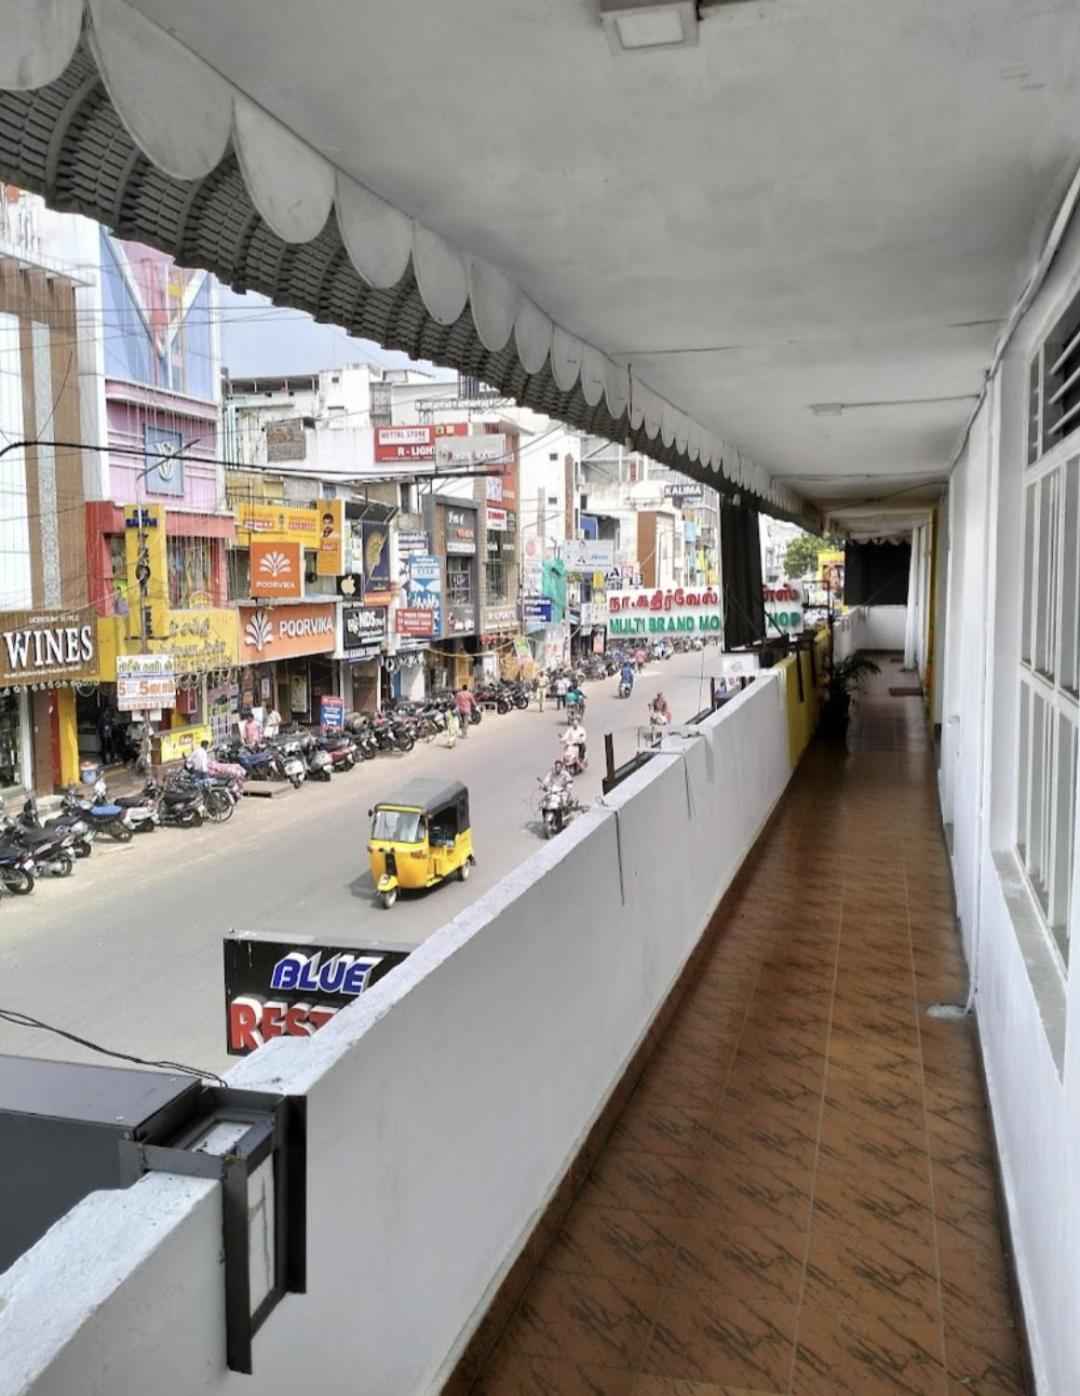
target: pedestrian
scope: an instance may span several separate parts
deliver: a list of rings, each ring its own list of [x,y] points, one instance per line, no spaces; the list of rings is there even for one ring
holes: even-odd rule
[[[466,685],[462,685],[456,696],[455,702],[461,723],[461,735],[463,739],[467,738],[472,715],[475,705],[475,698]]]
[[[110,704],[106,702],[99,707],[97,722],[98,731],[101,744],[101,751],[102,765],[107,766],[113,764],[116,758],[114,738],[114,722]]]
[[[456,744],[460,731],[460,723],[456,706],[448,711],[446,717],[446,726],[447,746],[452,749]]]
[[[556,703],[557,709],[565,709],[566,705],[566,700],[570,687],[570,682],[568,677],[561,673],[557,678],[555,683]]]
[[[534,677],[533,682],[533,687],[538,703],[539,712],[543,712],[544,706],[546,682],[546,676],[541,674]]]
[[[268,740],[279,736],[282,721],[281,716],[271,701],[266,712],[263,727],[263,734]]]
[[[248,710],[244,715],[244,719],[241,725],[241,737],[244,744],[248,746],[256,746],[261,742],[263,733],[261,725],[252,711]]]
[[[187,763],[193,773],[202,778],[206,778],[209,773],[209,741],[203,740],[200,745],[192,751]]]
[[[644,649],[639,646],[634,655],[634,659],[639,673],[643,671],[646,663],[646,655]]]

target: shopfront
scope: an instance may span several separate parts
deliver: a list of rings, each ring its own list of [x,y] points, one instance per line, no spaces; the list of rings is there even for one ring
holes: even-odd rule
[[[340,667],[340,694],[344,701],[346,711],[373,712],[381,703],[380,681],[381,663],[387,643],[387,608],[343,602],[340,609],[340,637],[335,655]]]
[[[240,663],[240,707],[242,712],[274,703],[285,722],[318,723],[320,698],[338,694],[338,665],[334,658],[338,637],[338,603],[329,601],[239,606],[238,611]]]
[[[479,583],[477,549],[477,506],[470,501],[438,497],[433,504],[433,531],[435,552],[441,557],[443,567],[440,644],[432,647],[430,670],[436,687],[457,686],[471,680],[473,665],[480,648],[478,634],[479,610]]]
[[[82,610],[67,612],[7,612],[0,616],[0,788],[48,793],[79,778],[76,705],[77,687],[93,692],[100,672],[96,629]]]

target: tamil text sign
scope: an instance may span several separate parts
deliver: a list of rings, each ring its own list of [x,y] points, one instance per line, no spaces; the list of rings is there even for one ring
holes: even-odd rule
[[[612,639],[643,635],[683,633],[704,636],[722,633],[721,597],[718,590],[711,587],[699,589],[675,587],[654,589],[646,588],[608,591],[607,600],[607,620],[609,635]]]
[[[117,687],[117,706],[120,711],[140,711],[174,707],[176,700],[175,662],[173,654],[137,654],[116,657]]]
[[[782,633],[795,634],[801,633],[804,627],[804,592],[801,583],[782,581],[775,585],[764,587],[764,604],[766,619],[766,638]]]

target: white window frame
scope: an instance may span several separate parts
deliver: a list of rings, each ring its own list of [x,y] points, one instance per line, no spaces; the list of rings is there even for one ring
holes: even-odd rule
[[[1080,429],[1024,468],[1023,480],[1021,635],[1018,667],[1020,690],[1017,719],[1017,790],[1014,837],[1015,852],[1033,902],[1058,956],[1067,964],[1074,918],[1072,914],[1080,720],[1080,639],[1077,634],[1080,615],[1080,520],[1067,514],[1067,502],[1080,503]]]

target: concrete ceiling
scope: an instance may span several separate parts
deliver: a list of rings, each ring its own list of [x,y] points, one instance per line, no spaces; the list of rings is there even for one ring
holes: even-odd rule
[[[614,57],[598,24],[596,0],[369,0],[310,0],[300,9],[285,0],[133,0],[139,8],[358,180],[462,249],[492,261],[561,324],[624,363],[691,416],[746,451],[776,478],[825,508],[944,478],[992,352],[1077,158],[1080,4],[1066,0],[754,0],[705,10],[698,48]]]

